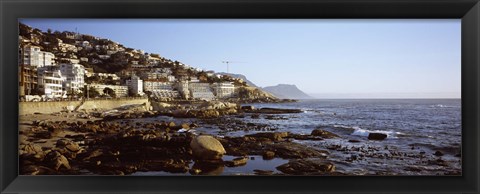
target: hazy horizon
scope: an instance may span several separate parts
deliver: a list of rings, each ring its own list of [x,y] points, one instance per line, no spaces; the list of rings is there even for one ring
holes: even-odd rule
[[[150,19],[21,19],[20,22],[42,30],[75,31],[113,40],[127,47],[144,50],[149,53],[157,53],[164,57],[207,70],[213,70],[217,72],[227,72],[226,66],[222,61],[234,61],[230,65],[230,73],[242,74],[259,87],[271,86],[279,84],[294,84],[300,89],[313,97],[356,98],[460,98],[461,78],[460,19],[404,20],[344,20],[316,20],[266,20]]]

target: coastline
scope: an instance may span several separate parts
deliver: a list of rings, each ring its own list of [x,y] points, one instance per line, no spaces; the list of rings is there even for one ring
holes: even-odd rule
[[[238,104],[219,102],[204,102],[195,104],[195,109],[189,104],[163,104],[163,108],[156,111],[147,111],[139,109],[127,109],[114,111],[108,110],[65,112],[49,114],[37,114],[20,116],[20,164],[23,175],[66,174],[144,175],[153,172],[164,172],[174,175],[224,175],[228,170],[243,166],[250,167],[250,163],[259,163],[277,160],[276,166],[263,169],[255,169],[249,173],[233,173],[237,175],[396,175],[381,171],[376,173],[366,172],[349,172],[341,169],[347,164],[338,160],[337,152],[349,153],[358,149],[354,146],[347,146],[332,147],[331,145],[317,146],[328,141],[347,141],[355,145],[355,140],[348,139],[323,129],[311,129],[313,133],[299,134],[291,132],[278,132],[273,128],[256,124],[239,122],[231,118],[256,117],[278,119],[287,114],[300,114],[301,111],[277,108],[273,109],[263,109],[248,105],[244,106]],[[195,158],[190,143],[194,139],[203,133],[194,130],[208,125],[233,125],[237,130],[254,129],[253,133],[237,136],[211,134],[224,148],[226,152],[222,159],[208,160]],[[450,166],[449,162],[441,159],[433,153],[429,156],[424,154],[400,153],[390,147],[383,149],[389,151],[390,155],[375,147],[363,151],[365,155],[350,155],[346,162],[366,160],[370,158],[379,158],[400,160],[424,157],[429,166]],[[461,171],[453,170],[444,172],[449,175],[460,175]],[[161,120],[159,116],[171,117],[173,121]],[[184,122],[183,118],[190,118],[189,122]],[[423,171],[412,167],[411,171]]]

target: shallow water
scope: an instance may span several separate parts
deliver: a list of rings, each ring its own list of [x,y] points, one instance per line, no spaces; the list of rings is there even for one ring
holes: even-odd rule
[[[199,175],[254,175],[256,170],[262,170],[273,171],[274,174],[281,173],[275,168],[288,162],[288,160],[277,158],[270,160],[265,160],[260,156],[248,156],[248,160],[246,165],[234,167],[229,167],[221,165],[216,166],[214,169],[209,169],[209,171]],[[157,171],[143,172],[138,171],[132,174],[134,176],[173,176],[177,175],[181,176],[186,175],[192,175],[189,173],[170,173],[161,171]],[[234,156],[230,156],[226,155],[222,158],[226,162],[238,157]],[[192,162],[189,166],[191,169],[195,164]]]

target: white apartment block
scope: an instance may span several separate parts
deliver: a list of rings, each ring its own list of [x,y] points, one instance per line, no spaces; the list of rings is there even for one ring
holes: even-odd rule
[[[220,83],[214,83],[213,85],[213,89],[217,98],[226,98],[233,97],[235,93],[235,86],[230,82],[224,82]]]
[[[59,42],[58,45],[58,46],[62,52],[68,52],[66,51],[76,52],[78,51],[77,47],[75,45],[64,43]]]
[[[62,76],[61,71],[57,69],[55,70],[53,69],[49,70],[45,68],[41,68],[39,69],[38,70],[38,88],[47,96],[53,98],[62,96],[64,91],[63,90],[63,85],[64,79]]]
[[[172,85],[171,83],[167,82],[163,82],[155,80],[145,80],[143,83],[144,92],[145,91],[151,91],[168,90],[173,90]]]
[[[176,80],[175,76],[171,75],[169,75],[168,77],[167,75],[167,79],[170,83],[171,82],[177,81]]]
[[[180,81],[178,82],[177,82],[175,86],[178,91],[179,91],[183,98],[188,100],[189,98],[190,100],[190,92],[188,88],[189,85],[187,81]]]
[[[155,67],[154,72],[163,73],[167,73],[165,74],[170,75],[172,72],[170,68],[156,68]]]
[[[126,82],[128,87],[131,92],[132,93],[136,95],[137,94],[142,95],[144,94],[143,89],[143,80],[142,80],[137,76],[133,75],[130,80],[127,80]]]
[[[120,80],[120,76],[119,78],[116,74],[104,73],[94,73],[94,76],[97,76],[101,78],[102,79],[106,79],[110,77],[113,79],[111,80]]]
[[[104,90],[105,88],[109,88],[113,90],[115,93],[116,97],[126,97],[128,94],[128,86],[114,85],[95,84],[90,84],[87,86],[90,90],[90,88],[94,88],[100,95],[105,95]]]
[[[41,51],[39,46],[26,45],[22,50],[22,57],[21,55],[22,60],[21,63],[32,66],[37,67],[42,67],[55,65],[54,60],[55,60],[55,56],[53,53]]]
[[[85,69],[83,65],[71,63],[62,63],[64,64],[60,64],[60,70],[62,74],[63,77],[65,77],[65,80],[63,84],[65,89],[68,93],[73,92],[78,92],[83,91],[84,85],[84,83]]]
[[[206,100],[213,100],[215,97],[211,90],[210,84],[208,83],[201,83],[195,82],[192,82],[188,83],[188,89],[190,90],[191,96],[193,99]]]
[[[152,97],[160,99],[173,99],[181,97],[178,91],[170,90],[157,90],[152,92]]]

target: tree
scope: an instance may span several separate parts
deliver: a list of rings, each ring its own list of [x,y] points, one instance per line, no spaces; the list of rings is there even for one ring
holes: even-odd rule
[[[108,87],[106,87],[105,89],[104,87],[103,93],[108,95],[112,97],[116,97],[115,91],[112,89]]]
[[[89,91],[85,93],[85,96],[88,92],[88,98],[94,98],[100,96],[100,93],[93,87],[91,87],[87,90]]]

